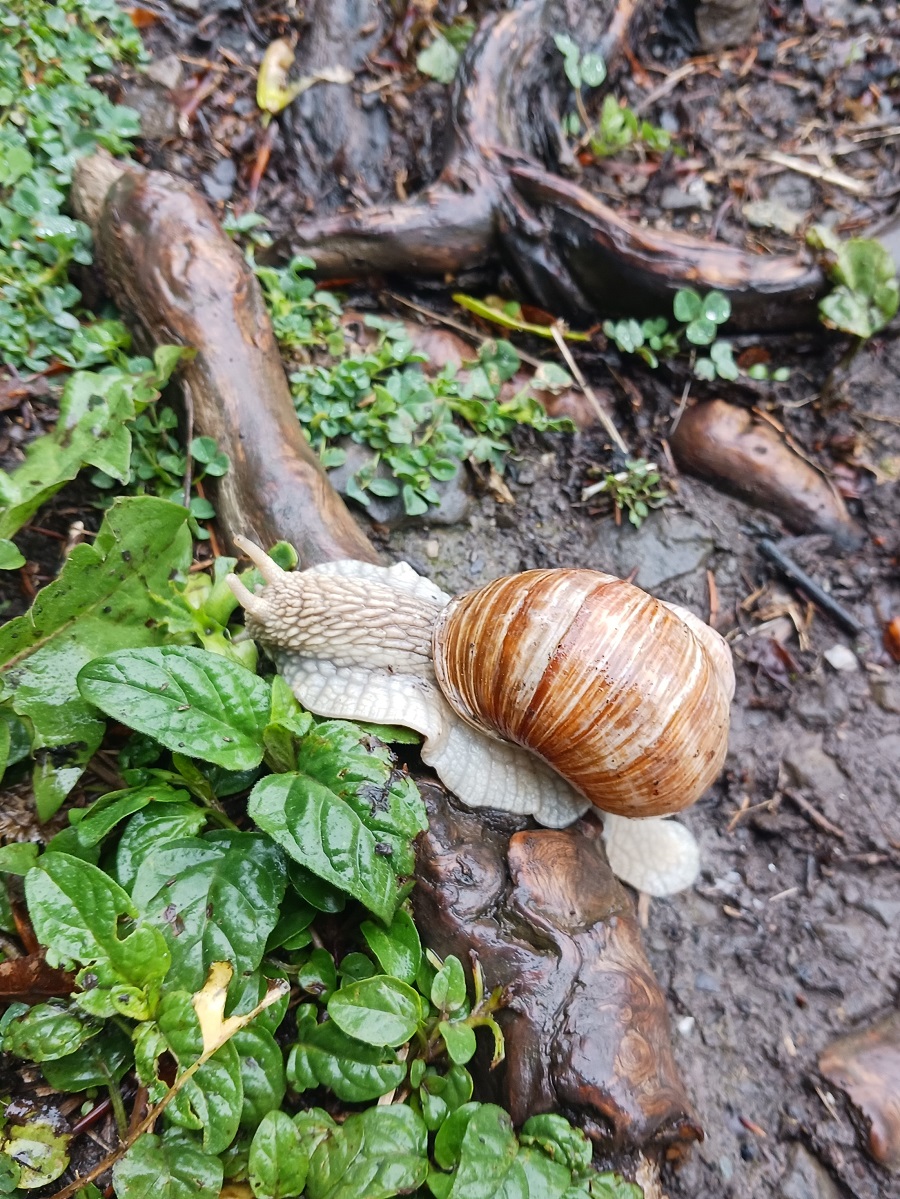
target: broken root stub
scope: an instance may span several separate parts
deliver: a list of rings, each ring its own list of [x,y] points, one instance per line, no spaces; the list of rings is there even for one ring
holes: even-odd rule
[[[538,829],[519,819],[463,810],[433,784],[422,783],[431,825],[417,845],[417,884],[412,896],[417,922],[429,932],[429,945],[442,957],[453,953],[467,965],[477,958],[490,985],[504,987],[505,1006],[496,1014],[506,1041],[506,1060],[494,1071],[478,1056],[474,1062],[482,1087],[509,1110],[516,1125],[535,1114],[562,1111],[585,1129],[600,1153],[621,1162],[623,1153],[680,1159],[703,1136],[674,1064],[665,1000],[644,953],[632,903],[606,864],[599,820],[589,815],[565,830]]]

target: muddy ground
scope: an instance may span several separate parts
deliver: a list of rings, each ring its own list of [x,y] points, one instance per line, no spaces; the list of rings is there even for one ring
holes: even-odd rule
[[[674,496],[637,531],[576,503],[595,446],[589,437],[522,438],[508,478],[515,505],[498,504],[490,494],[473,494],[466,518],[450,526],[420,524],[375,534],[388,559],[406,559],[449,591],[466,590],[506,572],[548,565],[579,565],[630,575],[645,589],[709,617],[712,603],[716,625],[733,642],[738,680],[726,776],[683,818],[701,842],[702,878],[690,892],[651,903],[646,934],[649,955],[669,998],[677,1056],[707,1135],[685,1166],[665,1179],[671,1199],[835,1199],[887,1199],[898,1186],[865,1153],[865,1135],[845,1098],[818,1075],[817,1056],[835,1036],[866,1025],[898,1003],[900,989],[900,670],[881,644],[882,625],[900,612],[900,492],[895,481],[900,457],[900,341],[896,322],[860,359],[842,404],[822,413],[812,401],[837,347],[823,341],[785,351],[799,372],[787,388],[740,393],[780,417],[815,459],[831,471],[853,449],[840,480],[866,535],[859,549],[841,556],[822,535],[788,539],[778,521],[673,472],[662,446],[680,394],[680,382],[654,380],[629,363],[613,362],[647,399],[635,422],[621,392],[612,392],[628,443],[664,463]],[[240,6],[154,5],[165,19],[147,31],[157,56],[155,78],[126,88],[126,98],[143,106],[148,132],[145,159],[192,177],[215,203],[243,202],[259,134],[252,75],[265,37],[240,29]],[[856,641],[777,579],[758,551],[760,536],[773,536],[863,623],[867,631]],[[278,142],[256,206],[277,220],[291,202],[291,159],[278,157]],[[42,517],[42,524],[64,535],[84,496],[67,490]],[[446,93],[420,81],[416,90],[439,131]],[[26,534],[22,546],[51,572],[57,568],[39,534]],[[820,184],[798,186],[795,178],[788,205],[814,209]],[[837,644],[853,648],[852,669],[835,670],[822,655]],[[427,178],[433,142],[417,146],[420,177]],[[814,89],[819,43],[799,77]],[[810,615],[808,648],[801,649],[791,613],[802,623]],[[801,49],[771,53],[787,74]],[[15,596],[6,614],[27,606],[27,596]],[[208,99],[188,110],[202,87]],[[276,9],[258,6],[268,22]],[[281,31],[262,22],[264,36]]]

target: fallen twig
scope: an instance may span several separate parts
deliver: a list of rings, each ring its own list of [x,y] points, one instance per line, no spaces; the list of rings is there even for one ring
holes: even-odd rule
[[[804,591],[809,599],[854,635],[860,635],[866,627],[860,622],[785,554],[770,539],[761,539],[760,550],[780,571],[785,577]]]
[[[810,821],[823,831],[842,841],[846,839],[846,833],[826,817],[809,801],[801,793],[788,789],[783,789],[783,795],[788,798],[808,817]]]
[[[593,407],[602,426],[617,448],[623,453],[628,453],[628,448],[615,426],[612,420],[587,382],[565,341],[559,322],[555,322],[551,327],[556,344],[572,374]]]

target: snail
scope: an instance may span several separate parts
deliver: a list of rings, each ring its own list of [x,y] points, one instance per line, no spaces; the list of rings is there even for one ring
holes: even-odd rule
[[[692,884],[700,867],[698,847],[686,827],[663,818],[695,802],[721,771],[727,747],[729,708],[735,686],[730,651],[724,640],[689,611],[655,599],[635,586],[605,573],[583,569],[534,570],[503,578],[454,599],[402,562],[386,568],[354,560],[330,562],[300,571],[285,571],[251,541],[235,540],[258,568],[266,585],[255,595],[232,573],[227,581],[246,612],[247,633],[262,644],[302,705],[319,716],[407,726],[424,736],[420,757],[464,804],[528,814],[547,827],[565,827],[594,804],[602,812],[609,864],[618,876],[648,894],[666,895]]]

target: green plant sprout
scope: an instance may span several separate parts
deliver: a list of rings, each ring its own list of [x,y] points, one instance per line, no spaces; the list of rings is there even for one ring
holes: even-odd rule
[[[588,146],[596,158],[611,157],[633,146],[640,146],[654,153],[662,153],[672,148],[672,138],[669,132],[639,118],[633,110],[612,95],[605,96],[599,120],[593,123],[587,112],[581,93],[583,87],[596,88],[604,82],[607,76],[606,65],[601,55],[590,52],[583,54],[575,41],[567,33],[554,36],[555,45],[563,57],[565,74],[574,91],[577,113],[569,113],[563,120],[564,130],[569,136],[582,138],[578,147]]]
[[[661,485],[661,477],[655,464],[644,459],[627,459],[623,469],[616,471],[607,471],[601,480],[583,489],[581,499],[585,502],[601,495],[609,500],[613,508],[616,525],[620,524],[623,511],[627,514],[628,521],[638,529],[651,510],[661,507],[668,501],[668,491]],[[596,468],[591,470],[590,474],[597,473]]]
[[[854,238],[843,241],[825,226],[816,225],[807,234],[808,243],[824,253],[830,277],[834,285],[832,291],[820,301],[819,310],[821,318],[826,327],[850,334],[860,343],[872,337],[891,321],[900,307],[900,287],[893,258],[887,249],[876,239]]]
[[[673,313],[680,326],[672,329],[666,317],[656,317],[639,322],[633,318],[604,322],[603,331],[622,353],[638,355],[651,369],[657,369],[661,359],[674,357],[685,349],[682,339],[692,347],[709,347],[708,356],[693,358],[693,370],[696,377],[708,381],[719,379],[733,381],[742,375],[755,380],[785,381],[791,375],[787,368],[770,368],[764,364],[754,364],[744,372],[734,359],[732,343],[718,337],[719,328],[727,322],[731,313],[730,301],[723,293],[713,290],[704,296],[690,288],[677,291],[673,301]]]

